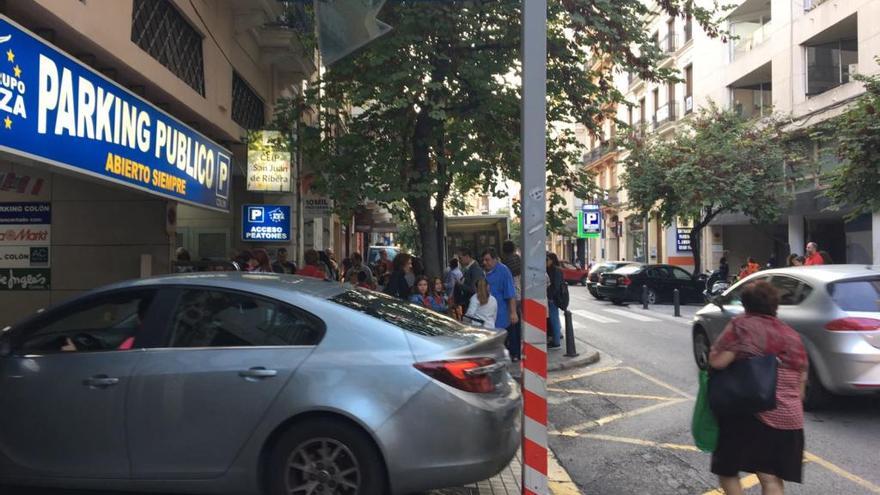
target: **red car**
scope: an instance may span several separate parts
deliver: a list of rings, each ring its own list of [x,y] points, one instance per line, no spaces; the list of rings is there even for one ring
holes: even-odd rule
[[[571,285],[576,284],[587,285],[588,270],[582,269],[570,262],[566,261],[561,261],[561,267],[565,282]]]

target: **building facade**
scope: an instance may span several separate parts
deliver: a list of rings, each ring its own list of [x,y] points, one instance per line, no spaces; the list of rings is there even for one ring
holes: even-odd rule
[[[874,59],[880,54],[880,26],[874,21],[880,17],[880,3],[867,0],[819,1],[746,0],[736,3],[723,23],[736,37],[729,42],[707,36],[700,26],[688,18],[648,18],[648,28],[665,54],[663,66],[677,69],[681,82],[669,84],[646,82],[621,70],[617,86],[627,97],[628,104],[618,109],[617,116],[639,132],[654,132],[666,137],[694,110],[712,103],[735,110],[745,116],[759,118],[773,114],[789,118],[792,135],[804,140],[819,167],[796,180],[791,190],[795,198],[778,222],[772,225],[755,225],[744,215],[724,215],[715,220],[704,236],[702,270],[711,269],[726,255],[731,265],[738,266],[751,256],[763,264],[774,258],[779,263],[790,253],[803,254],[806,242],[815,241],[838,263],[880,263],[880,215],[876,213],[845,221],[847,211],[831,211],[822,195],[822,174],[838,165],[832,144],[810,141],[811,127],[846,111],[847,105],[864,92],[862,85],[851,78],[854,73],[876,74],[880,69]],[[641,218],[621,206],[626,203],[626,190],[618,190],[623,156],[614,143],[615,131],[609,123],[603,136],[595,140],[584,165],[597,173],[597,184],[608,192],[603,239],[597,241],[598,259],[621,259],[670,263],[693,269],[693,260],[686,238],[689,226],[685,221],[665,227],[655,217]]]
[[[316,71],[315,55],[303,45],[297,26],[291,23],[281,2],[262,0],[213,1],[152,0],[20,0],[0,3],[3,57],[4,90],[20,91],[22,106],[2,109],[5,134],[0,134],[0,266],[0,327],[34,311],[106,283],[172,271],[176,247],[186,247],[194,259],[229,259],[231,252],[248,247],[296,247],[294,240],[245,242],[242,235],[242,205],[254,203],[288,205],[297,217],[304,215],[297,192],[278,194],[247,192],[247,131],[265,128],[277,99],[297,94]],[[327,238],[333,239],[333,218],[326,214]]]

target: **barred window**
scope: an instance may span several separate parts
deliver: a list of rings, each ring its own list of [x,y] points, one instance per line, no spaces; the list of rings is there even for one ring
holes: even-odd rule
[[[204,97],[205,92],[202,36],[172,4],[169,0],[133,0],[132,32],[131,37],[132,41]]]
[[[232,92],[232,120],[239,124],[245,129],[254,130],[263,128],[265,121],[264,110],[264,102],[250,87],[246,82],[237,72],[233,71]]]

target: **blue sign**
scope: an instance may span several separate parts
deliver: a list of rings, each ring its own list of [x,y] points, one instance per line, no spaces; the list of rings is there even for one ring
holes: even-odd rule
[[[242,240],[253,242],[285,242],[290,241],[291,235],[290,206],[282,205],[243,205],[242,218]]]
[[[0,15],[0,150],[186,203],[227,212],[231,175],[231,153],[139,97],[4,17]]]
[[[599,205],[584,205],[583,212],[583,228],[586,233],[597,233],[601,232],[602,213],[599,208]],[[586,208],[586,206],[595,206],[595,208]]]
[[[20,203],[0,203],[0,224],[15,224],[20,225],[51,224],[51,204],[46,202],[22,202]]]
[[[676,230],[676,248],[678,252],[692,252],[691,238],[691,234],[692,228],[686,227],[678,227]]]

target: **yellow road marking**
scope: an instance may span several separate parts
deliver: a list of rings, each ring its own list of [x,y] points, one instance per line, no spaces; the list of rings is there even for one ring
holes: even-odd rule
[[[554,388],[547,389],[552,392],[556,392],[580,395],[590,395],[606,397],[613,397],[639,399],[665,401],[679,400],[678,397],[654,396],[650,395],[628,394],[623,393],[603,392],[588,390],[576,389]]]
[[[806,461],[811,461],[839,476],[863,487],[871,492],[880,494],[880,487],[868,481],[837,466],[826,460],[806,451],[804,456]]]
[[[600,426],[619,420],[629,418],[657,410],[666,407],[687,401],[683,399],[676,399],[659,403],[629,411],[607,416],[575,425],[559,433],[561,436],[577,436],[578,430],[583,430]]]
[[[593,433],[580,433],[576,435],[580,438],[585,438],[606,441],[636,445],[674,450],[693,451],[700,452],[695,446],[682,444],[663,443],[635,438],[613,436]]]
[[[574,380],[595,375],[606,372],[616,370],[621,368],[618,367],[602,367],[604,368],[599,368],[586,372],[548,379],[547,383],[550,385],[555,384],[566,381]]]
[[[692,395],[688,394],[677,388],[660,380],[649,375],[641,371],[631,367],[626,367],[622,369],[628,370],[637,375],[657,385],[667,389],[685,398],[690,399],[695,399]]]
[[[582,495],[568,473],[561,465],[558,461],[552,450],[548,450],[549,457],[548,474],[548,486],[552,495]]]

